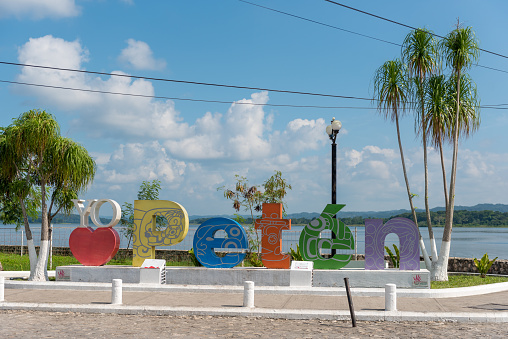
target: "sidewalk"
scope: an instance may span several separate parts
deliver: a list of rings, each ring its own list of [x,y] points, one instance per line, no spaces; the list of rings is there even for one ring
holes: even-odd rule
[[[68,312],[136,314],[250,316],[274,318],[301,319],[349,319],[350,315],[347,299],[343,288],[328,289],[326,293],[315,288],[293,291],[289,288],[265,289],[260,287],[256,289],[254,309],[243,307],[243,288],[222,286],[171,286],[128,284],[123,284],[123,305],[111,305],[111,284],[67,283],[46,283],[12,282],[6,279],[5,284],[5,301],[0,303],[0,310],[30,310]],[[485,294],[456,297],[403,297],[404,293],[411,296],[411,291],[398,289],[397,311],[388,312],[384,311],[385,303],[383,291],[373,291],[367,297],[363,290],[352,291],[354,308],[358,320],[430,321],[435,320],[490,322],[508,322],[508,283],[482,286]]]

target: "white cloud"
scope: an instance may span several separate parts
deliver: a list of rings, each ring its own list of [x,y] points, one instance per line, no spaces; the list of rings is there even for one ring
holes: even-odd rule
[[[268,101],[268,92],[253,93],[250,99],[243,99],[233,103],[225,115],[207,113],[201,118],[197,120],[195,125],[189,129],[187,137],[177,140],[169,140],[164,144],[173,153],[181,157],[191,159],[210,159],[225,158],[243,160],[263,158],[271,154],[271,145],[266,132],[271,128],[270,118],[266,116],[262,105]]]
[[[143,180],[148,180],[159,179],[168,184],[176,184],[182,181],[186,166],[184,162],[173,159],[157,141],[142,143],[121,144],[111,155],[110,161],[100,166],[100,175],[99,180],[118,185],[141,182]]]
[[[19,18],[28,17],[33,19],[54,18],[74,17],[80,14],[80,8],[76,5],[74,0],[0,0],[0,18],[12,16]]]
[[[166,62],[162,59],[156,59],[153,57],[153,53],[149,45],[142,41],[137,41],[133,39],[127,39],[128,47],[122,50],[119,59],[122,62],[134,69],[141,70],[160,70],[166,68]]]
[[[95,138],[106,135],[111,136],[135,137],[176,138],[182,137],[187,125],[182,123],[172,101],[156,101],[146,98],[75,91],[57,90],[49,88],[33,87],[23,87],[21,93],[25,95],[34,95],[38,98],[38,102],[50,107],[53,107],[81,115],[75,121],[75,126],[90,131]],[[150,96],[154,94],[153,86],[150,82],[140,79],[135,80],[125,77],[112,76],[104,80],[100,78],[81,73],[27,67],[23,67],[21,73],[17,77],[19,81],[31,83],[99,91],[146,95]],[[18,60],[23,63],[84,70],[83,65],[88,60],[89,52],[77,41],[70,42],[48,35],[40,38],[32,38],[18,49]],[[112,71],[117,74],[127,74],[120,71]]]
[[[23,94],[36,101],[36,107],[48,107],[72,119],[71,126],[75,126],[97,139],[111,141],[102,144],[117,144],[113,150],[100,148],[92,150],[99,169],[91,191],[95,198],[110,196],[121,201],[132,201],[141,181],[156,179],[162,180],[164,193],[161,197],[181,202],[189,207],[200,206],[194,213],[212,213],[228,204],[216,188],[224,184],[232,188],[235,174],[247,176],[252,184],[261,184],[276,170],[280,170],[294,187],[288,196],[291,211],[320,211],[330,199],[330,160],[327,136],[324,132],[326,124],[322,118],[310,119],[296,118],[274,129],[276,116],[267,112],[265,104],[270,100],[268,92],[257,92],[235,102],[221,112],[203,112],[193,121],[185,120],[172,102],[152,99],[37,88],[23,87]],[[348,210],[381,210],[407,207],[407,196],[397,146],[392,148],[357,144],[339,148],[338,201],[348,205]],[[461,149],[459,155],[457,204],[477,203],[478,196],[485,196],[484,190],[499,192],[490,202],[504,201],[502,195],[508,188],[506,181],[506,155],[487,154]],[[24,67],[18,77],[20,81],[114,92],[154,95],[155,91],[151,82],[115,76],[99,77],[84,74]],[[19,62],[80,69],[84,70],[90,53],[79,41],[68,41],[48,35],[44,37],[31,39],[19,48]],[[423,169],[421,149],[408,148],[405,152],[408,171],[412,192],[420,195],[416,202],[418,207],[423,207]],[[442,206],[442,189],[439,154],[429,149],[429,166],[431,206]],[[446,160],[448,167],[450,157],[447,152]],[[118,74],[127,74],[121,71],[114,71]]]
[[[303,151],[310,150],[317,150],[324,146],[327,142],[328,137],[325,132],[326,126],[324,119],[320,118],[315,120],[301,119],[296,119],[289,122],[282,136],[281,140],[279,140],[280,144],[280,150],[286,150],[292,153],[296,153],[297,154]]]

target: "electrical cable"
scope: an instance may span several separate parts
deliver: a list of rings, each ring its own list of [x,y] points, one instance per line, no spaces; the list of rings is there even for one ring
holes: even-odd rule
[[[97,90],[77,88],[29,83],[4,80],[0,80],[1,83],[5,83],[38,87],[55,89],[59,89],[93,93],[117,95],[137,97],[173,100],[183,101],[202,102],[212,103],[248,105],[259,106],[285,107],[298,108],[334,109],[377,109],[374,107],[359,107],[337,106],[304,105],[282,104],[262,104],[245,102],[233,101],[210,100],[204,99],[197,99],[173,97],[148,95],[127,93]]]
[[[370,101],[373,99],[359,97],[328,94],[309,92],[296,91],[273,89],[258,87],[243,86],[222,84],[211,83],[191,81],[184,80],[170,79],[149,77],[132,75],[114,73],[100,72],[66,68],[55,67],[29,64],[0,61],[0,64],[19,66],[55,70],[100,75],[112,76],[146,80],[157,81],[180,83],[209,86],[228,88],[243,89],[262,91],[267,91],[281,93],[304,95],[326,97],[347,99],[364,100]]]
[[[148,95],[128,93],[105,91],[68,87],[21,82],[4,80],[0,80],[0,83],[5,83],[55,89],[59,89],[93,93],[117,95],[137,97],[173,100],[183,101],[200,102],[227,104],[251,105],[256,106],[284,107],[297,108],[335,109],[350,109],[377,110],[377,107],[365,107],[343,106],[332,106],[310,105],[277,104],[271,104],[267,103],[263,104],[245,102],[233,101],[210,100],[206,99],[197,99],[173,97]],[[498,107],[501,106],[508,106],[508,104],[496,104],[494,105],[487,105],[479,106],[480,108],[491,109],[508,109],[508,107]]]
[[[327,27],[343,31],[352,34],[379,41],[382,42],[394,45],[401,47],[403,45],[385,40],[364,34],[356,32],[325,23],[310,19],[300,16],[279,10],[254,3],[244,0],[238,0],[238,1],[268,10],[279,13],[285,15],[293,17],[310,22]]]
[[[343,31],[348,33],[353,34],[375,40],[397,46],[402,47],[402,45],[397,43],[360,33],[335,26],[300,16],[265,6],[257,4],[244,0],[238,0],[238,1],[258,7],[275,12],[307,21],[313,23]],[[412,29],[418,30],[419,29],[408,25],[401,23],[367,12],[345,5],[338,3],[333,1],[325,0],[326,1],[365,14],[393,23]],[[475,66],[505,73],[508,73],[508,71],[495,68],[478,64],[474,64]],[[479,50],[507,58],[506,56],[493,52],[482,49]],[[444,38],[437,34],[431,32],[435,37]]]
[[[414,30],[421,30],[417,28],[394,20],[393,20],[368,12],[359,9],[331,0],[323,0],[329,3],[343,7],[363,14],[374,17],[378,19],[382,20],[402,26]],[[502,54],[479,48],[480,51],[508,59],[508,56]],[[431,32],[431,34],[435,36],[440,38],[444,38],[444,37],[437,34]]]

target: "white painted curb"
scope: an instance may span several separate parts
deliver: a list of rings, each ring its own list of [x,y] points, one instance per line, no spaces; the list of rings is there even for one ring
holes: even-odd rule
[[[461,297],[508,291],[508,282],[500,283],[469,287],[442,289],[397,289],[397,297],[424,298],[442,298]],[[244,286],[193,285],[170,285],[148,284],[123,284],[123,291],[132,292],[144,292],[155,291],[159,292],[220,293],[243,293]],[[111,289],[111,284],[105,283],[50,282],[39,282],[13,281],[5,280],[5,288],[14,289],[34,289],[57,290],[95,290],[106,291]],[[255,286],[255,294],[282,294],[340,296],[346,296],[345,288],[317,287],[261,286]],[[351,288],[352,296],[373,296],[384,297],[385,293],[385,288]]]
[[[54,312],[99,313],[110,314],[137,315],[151,315],[186,316],[193,315],[259,317],[277,319],[284,319],[307,320],[311,319],[330,320],[350,320],[349,311],[345,310],[334,311],[297,309],[291,310],[256,308],[233,308],[229,307],[219,308],[205,307],[201,308],[189,307],[138,306],[118,305],[87,305],[65,304],[33,303],[1,303],[0,310],[24,310]],[[508,322],[508,312],[477,313],[417,312],[409,312],[363,311],[355,312],[358,321],[442,321],[465,322],[495,322],[504,323]]]

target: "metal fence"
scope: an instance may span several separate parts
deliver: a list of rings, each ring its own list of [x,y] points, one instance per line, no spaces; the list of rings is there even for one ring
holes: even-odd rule
[[[25,234],[23,228],[17,230],[13,227],[0,228],[0,245],[7,246],[21,246],[21,252],[27,244]],[[52,238],[52,247],[69,247],[69,236],[76,226],[62,226],[58,225],[53,227]],[[282,252],[286,253],[290,251],[290,247],[296,250],[299,241],[301,230],[288,230],[282,232]],[[182,242],[172,246],[156,247],[160,249],[187,250],[192,249],[194,234],[197,228],[190,228],[187,235]],[[115,226],[115,230],[120,234],[120,248],[132,248],[132,242],[125,236],[126,232],[125,227]],[[360,245],[358,242],[358,233],[356,227],[350,227],[351,232],[354,234],[355,244],[354,254],[357,254],[357,249],[364,248],[362,239]],[[32,228],[32,235],[35,246],[39,246],[40,240],[40,228]],[[322,238],[331,238],[331,231],[325,229],[320,236]],[[225,233],[222,231],[218,231],[215,237],[224,237]],[[323,249],[321,254],[330,254],[330,250]],[[255,232],[249,234],[252,238],[256,238]],[[261,239],[261,233],[257,232],[258,239]],[[337,253],[342,253],[341,250],[337,250]],[[346,253],[351,254],[351,250]]]

